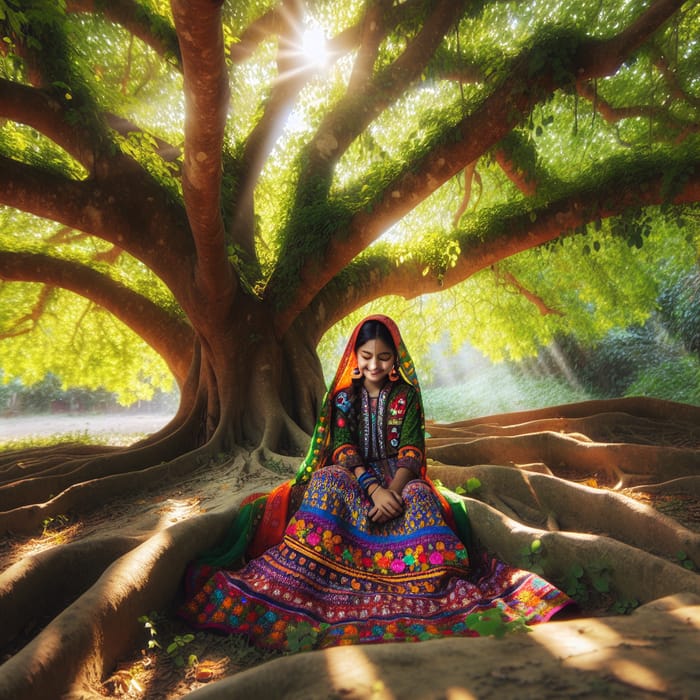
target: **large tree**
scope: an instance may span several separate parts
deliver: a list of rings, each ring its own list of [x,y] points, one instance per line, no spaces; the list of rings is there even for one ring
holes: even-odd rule
[[[124,325],[162,357],[181,388],[181,404],[173,421],[157,434],[127,449],[67,447],[5,456],[0,527],[5,532],[33,532],[48,520],[127,489],[139,489],[227,456],[239,474],[297,458],[305,449],[325,385],[316,347],[329,327],[371,301],[391,295],[411,298],[456,287],[483,270],[553,321],[575,308],[591,316],[588,276],[559,289],[550,283],[531,288],[543,268],[512,263],[520,255],[550,256],[556,242],[575,237],[595,253],[622,240],[634,250],[651,228],[682,227],[684,212],[700,200],[698,157],[698,5],[680,0],[520,3],[458,0],[223,2],[211,0],[0,0],[2,75],[0,79],[0,204],[4,205],[0,249],[3,343],[26,339],[26,353],[51,352],[46,323],[56,316],[80,349],[97,330],[122,338]],[[539,424],[546,449],[530,435],[505,444],[475,440],[467,425],[455,428],[467,446],[454,451],[455,435],[434,434],[433,457],[447,463],[541,464],[547,455],[573,449],[550,423]],[[166,595],[155,568],[181,563],[219,535],[223,524],[187,529],[176,555],[155,554],[147,597],[123,610],[134,610]],[[621,460],[602,445],[602,476],[626,485],[639,480],[638,448]],[[625,405],[636,421],[697,418],[691,408]],[[698,468],[695,447],[673,455],[667,476],[683,478]],[[669,526],[662,545],[690,549],[697,559],[698,539]],[[99,362],[103,346],[61,359],[65,370]],[[94,561],[94,576],[135,542],[121,539]],[[504,512],[514,513],[495,495],[506,476],[479,474]],[[107,667],[125,641],[117,635],[94,666]],[[584,465],[596,452],[578,441]],[[102,355],[113,378],[121,367]],[[124,599],[137,597],[135,585],[125,588]],[[16,591],[18,569],[7,584]]]

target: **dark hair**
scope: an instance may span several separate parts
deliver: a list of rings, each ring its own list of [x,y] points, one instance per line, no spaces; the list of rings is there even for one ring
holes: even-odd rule
[[[395,358],[397,355],[397,349],[392,336],[387,327],[381,321],[375,320],[367,320],[361,327],[358,333],[354,347],[355,353],[363,345],[369,341],[378,339],[391,348]]]
[[[380,321],[374,319],[365,321],[358,332],[354,346],[354,351],[357,352],[360,347],[370,341],[379,339],[391,349],[396,362],[398,355],[396,345],[390,332],[386,326]],[[348,422],[349,428],[354,432],[357,428],[357,417],[360,411],[360,394],[358,388],[362,381],[361,377],[359,378],[353,378],[350,390],[350,402],[352,406],[352,410],[348,413]]]

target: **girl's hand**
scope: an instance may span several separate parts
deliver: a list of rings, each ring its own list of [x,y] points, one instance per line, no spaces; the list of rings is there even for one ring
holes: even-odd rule
[[[370,498],[373,503],[373,507],[368,511],[368,516],[372,522],[383,523],[395,518],[402,514],[404,509],[403,500],[400,494],[392,490],[380,486],[372,491]]]

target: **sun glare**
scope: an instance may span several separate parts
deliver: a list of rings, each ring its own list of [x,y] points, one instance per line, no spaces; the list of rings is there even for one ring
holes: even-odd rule
[[[302,35],[302,44],[301,49],[309,64],[317,66],[324,66],[328,60],[328,54],[325,36],[321,28],[317,26],[312,26],[304,31]]]

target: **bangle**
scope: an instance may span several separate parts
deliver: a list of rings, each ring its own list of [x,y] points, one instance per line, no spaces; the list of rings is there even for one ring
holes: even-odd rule
[[[374,474],[368,471],[364,471],[357,479],[358,483],[363,490],[368,493],[369,487],[373,484],[379,485],[378,480]]]

